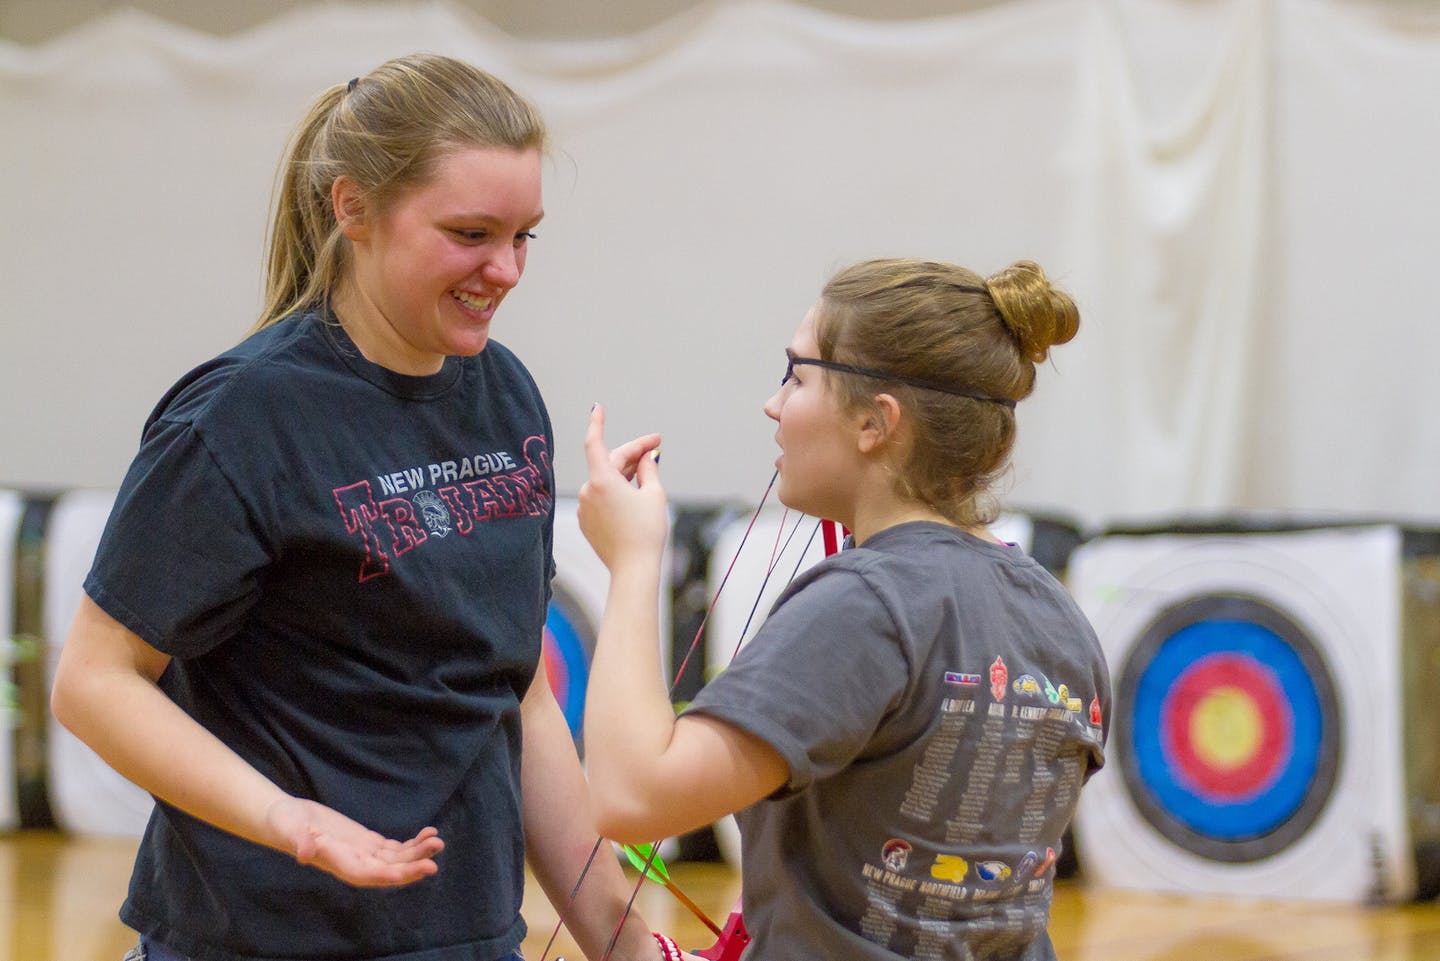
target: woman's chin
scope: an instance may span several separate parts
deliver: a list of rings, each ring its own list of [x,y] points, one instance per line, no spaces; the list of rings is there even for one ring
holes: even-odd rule
[[[487,324],[486,329],[466,332],[462,335],[449,338],[446,347],[446,352],[451,355],[464,357],[477,355],[485,349],[489,341]]]

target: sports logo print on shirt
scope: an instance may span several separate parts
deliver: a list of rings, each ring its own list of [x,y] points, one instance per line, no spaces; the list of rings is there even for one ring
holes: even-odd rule
[[[435,491],[422,490],[417,492],[413,500],[414,506],[420,510],[421,517],[428,531],[432,535],[443,538],[453,530],[451,514]]]
[[[548,448],[543,436],[532,436],[523,443],[523,466],[516,465],[511,455],[481,455],[471,461],[448,461],[377,477],[382,495],[395,494],[377,502],[370,479],[332,489],[347,534],[360,538],[366,552],[358,576],[361,583],[389,573],[391,558],[401,556],[433,536],[441,539],[453,532],[468,536],[479,522],[502,518],[542,516],[554,506]],[[472,462],[485,460],[481,470],[493,470],[480,476]],[[430,483],[443,485],[431,490]]]

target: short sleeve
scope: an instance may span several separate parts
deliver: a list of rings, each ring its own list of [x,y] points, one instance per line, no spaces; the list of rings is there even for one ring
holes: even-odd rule
[[[219,468],[203,440],[190,424],[160,420],[150,425],[119,492],[84,587],[87,594],[112,617],[160,651],[182,659],[203,654],[234,634],[255,599],[261,573],[270,558],[237,491]]]
[[[862,754],[886,716],[900,701],[911,673],[892,616],[864,579],[854,571],[833,567],[813,569],[785,593],[754,638],[743,648],[729,667],[698,693],[689,710],[721,718],[768,742],[788,763],[791,775],[782,794],[799,790],[846,767]]]

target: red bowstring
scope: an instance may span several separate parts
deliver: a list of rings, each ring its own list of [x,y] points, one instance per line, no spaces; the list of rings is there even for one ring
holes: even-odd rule
[[[668,692],[672,697],[695,651],[718,601],[732,573],[778,477],[778,468],[773,474],[751,518],[722,579],[669,686]],[[558,911],[556,925],[543,950],[540,961],[547,961],[551,949],[603,842],[603,837],[598,837],[564,905]],[[608,961],[645,878],[645,873],[658,855],[659,843],[652,845],[651,855],[631,896],[601,960]]]
[[[730,661],[734,660],[743,645],[775,568],[778,558],[772,548],[772,555],[754,602],[739,635],[735,649],[731,652]],[[785,546],[778,551],[782,555],[788,550],[796,532],[804,518],[803,514],[798,516],[789,536],[785,538]],[[790,576],[792,581],[798,572],[811,543],[813,543],[814,530],[800,555],[795,569]],[[776,541],[777,547],[784,530],[785,516],[789,513],[787,508],[781,519]]]
[[[705,627],[708,622],[749,538],[778,477],[778,468],[774,473],[751,518],[722,579],[693,638],[690,646],[669,687],[669,693],[672,697],[687,664],[691,656],[697,648]],[[609,961],[624,925],[654,861],[658,857],[661,841],[652,842],[650,856],[646,861],[621,917],[600,961]],[[774,568],[780,543],[788,507],[782,515],[763,583],[759,592],[762,596]],[[750,623],[749,618],[741,632],[742,642]],[[760,599],[759,594],[750,614],[752,619]],[[787,538],[786,547],[790,544]]]
[[[743,550],[778,477],[778,468],[771,479],[760,501],[751,518],[721,581],[715,592],[684,656],[679,667],[675,672],[669,688],[669,693],[672,697],[692,657],[696,651],[710,618]]]
[[[667,690],[672,697],[703,634],[778,477],[778,468],[772,476],[754,512],[683,658]],[[782,548],[780,544],[789,510],[787,507],[782,515],[763,580],[731,657],[732,661],[743,643],[778,561],[788,549],[805,515],[798,516]],[[600,960],[609,961],[640,890],[654,862],[658,858],[660,842],[656,841],[652,845],[627,904]],[[564,905],[558,913],[557,923],[542,953],[541,961],[546,961],[556,938],[604,839],[598,837]],[[816,524],[799,556],[787,584],[797,576],[817,532],[824,528],[825,555],[829,556],[839,550],[833,523],[820,519]]]

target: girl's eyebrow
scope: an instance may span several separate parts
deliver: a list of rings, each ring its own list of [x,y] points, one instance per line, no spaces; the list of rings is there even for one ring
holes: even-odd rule
[[[488,224],[499,224],[503,222],[501,217],[485,212],[460,212],[452,215],[455,219]],[[545,214],[542,208],[524,223],[532,227],[542,221]]]

